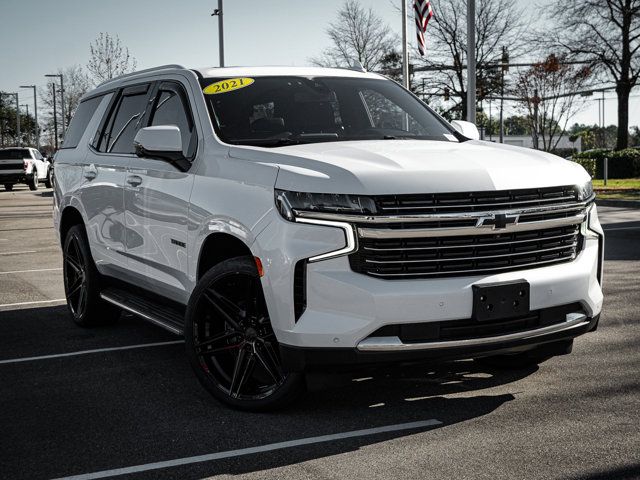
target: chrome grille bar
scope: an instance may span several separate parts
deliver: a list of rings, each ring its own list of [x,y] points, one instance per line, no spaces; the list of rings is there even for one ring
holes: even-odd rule
[[[567,245],[545,249],[538,249],[533,252],[529,251],[525,252],[518,252],[496,255],[485,255],[473,257],[451,257],[431,259],[419,260],[400,259],[398,260],[374,260],[366,259],[365,262],[375,264],[409,264],[422,263],[447,262],[467,261],[491,259],[502,258],[509,258],[522,255],[537,255],[546,252],[558,251],[566,249],[572,249],[577,246],[577,242]]]

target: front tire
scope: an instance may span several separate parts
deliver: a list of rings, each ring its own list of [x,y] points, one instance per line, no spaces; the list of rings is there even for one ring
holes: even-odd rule
[[[75,323],[84,327],[96,326],[114,322],[119,318],[120,310],[114,306],[103,301],[100,297],[100,276],[93,261],[89,248],[85,230],[82,225],[74,225],[69,230],[65,238],[63,249],[63,271],[65,294],[69,310]]]
[[[37,171],[34,171],[33,175],[28,179],[27,184],[30,190],[34,191],[38,190],[39,186],[39,181]]]
[[[215,266],[202,277],[194,290],[187,309],[185,327],[186,352],[192,367],[201,384],[216,398],[229,406],[243,410],[262,411],[280,408],[294,400],[304,391],[304,377],[302,373],[285,373],[282,369],[279,352],[279,346],[271,325],[257,269],[252,256],[228,259]]]

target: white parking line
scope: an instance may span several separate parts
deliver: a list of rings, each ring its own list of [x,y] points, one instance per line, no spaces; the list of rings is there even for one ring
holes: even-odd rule
[[[19,306],[36,304],[55,303],[60,303],[58,302],[66,303],[66,297],[61,299],[46,300],[36,301],[23,302],[4,304],[0,304],[0,309],[4,308],[5,307],[12,307]]]
[[[639,230],[640,228],[640,226],[636,227],[627,227],[609,228],[604,228],[603,226],[603,229],[606,233],[607,231],[626,230]]]
[[[59,266],[58,268],[36,269],[26,270],[4,271],[0,271],[0,275],[14,274],[25,273],[39,272],[54,271],[58,271],[63,269]]]
[[[14,359],[0,360],[0,364],[10,364],[59,358],[99,353],[135,349],[169,345],[184,343],[184,340],[177,340],[175,341],[171,341],[141,344],[117,347],[112,347],[80,351],[40,356],[17,358]]]
[[[35,250],[27,251],[29,250],[21,250],[23,251],[4,252],[0,252],[0,255],[14,255],[32,253],[37,253],[37,251]]]
[[[140,465],[96,472],[60,478],[55,480],[87,480],[105,478],[179,466],[259,453],[306,445],[330,442],[345,439],[394,432],[423,428],[443,424],[439,420],[430,419],[425,421],[419,421],[340,433],[299,439],[240,449],[214,453]]]

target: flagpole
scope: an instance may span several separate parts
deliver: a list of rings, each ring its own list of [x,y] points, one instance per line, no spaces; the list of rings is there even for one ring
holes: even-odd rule
[[[467,121],[476,124],[476,57],[475,53],[476,47],[476,40],[475,21],[476,11],[475,0],[468,0],[467,17],[467,42],[468,46],[467,57],[468,88],[467,93]]]
[[[409,89],[409,65],[408,46],[407,23],[407,0],[402,0],[402,70],[403,86],[407,89]]]

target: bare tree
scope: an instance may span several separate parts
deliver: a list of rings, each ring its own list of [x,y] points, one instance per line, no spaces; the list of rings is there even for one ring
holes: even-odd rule
[[[134,71],[137,66],[136,60],[130,53],[127,47],[123,46],[118,36],[112,36],[108,33],[101,32],[90,46],[90,57],[87,68],[95,84],[98,84],[116,77],[120,75]]]
[[[628,147],[629,127],[629,97],[632,88],[638,84],[640,72],[640,0],[557,0],[549,13],[551,20],[556,22],[554,41],[573,55],[590,59],[602,72],[615,81],[618,100],[618,125],[617,150]]]
[[[65,91],[61,92],[59,88],[56,88],[56,103],[58,119],[58,132],[61,136],[63,129],[63,122],[65,132],[70,122],[82,96],[91,89],[91,81],[88,75],[80,65],[74,65],[63,69],[58,69],[57,73],[63,75]],[[44,111],[40,118],[41,130],[53,139],[53,96],[51,87],[48,84],[47,87],[39,89],[39,104]],[[62,117],[61,106],[63,93],[65,107],[64,118]]]
[[[379,69],[385,58],[393,49],[396,38],[390,29],[375,12],[372,8],[366,9],[356,0],[346,0],[333,23],[331,23],[326,32],[333,44],[323,52],[319,57],[315,57],[309,60],[316,66],[349,67],[357,60],[365,69],[370,71]]]
[[[591,70],[587,67],[577,67],[563,63],[564,58],[560,59],[554,55],[550,55],[545,61],[539,63],[519,75],[514,88],[516,95],[524,99],[520,107],[528,116],[533,134],[538,136],[538,140],[542,140],[542,149],[548,151],[555,150],[570,120],[584,106],[584,101],[574,93],[580,91],[591,79]]]
[[[467,0],[450,0],[446,2],[439,2],[435,11],[435,15],[427,32],[427,55],[421,63],[427,67],[449,66],[453,68],[427,73],[426,79],[430,89],[444,90],[446,87],[457,104],[449,110],[459,112],[462,118],[466,118],[467,77],[466,73],[467,31]],[[476,60],[478,64],[478,100],[482,101],[484,97],[489,96],[499,90],[502,80],[501,71],[497,68],[487,68],[487,65],[494,65],[500,62],[502,55],[502,47],[507,47],[512,58],[524,52],[526,40],[525,35],[528,24],[523,20],[524,16],[521,10],[517,7],[516,0],[484,0],[477,3],[476,22]]]

